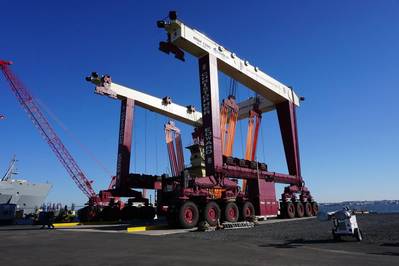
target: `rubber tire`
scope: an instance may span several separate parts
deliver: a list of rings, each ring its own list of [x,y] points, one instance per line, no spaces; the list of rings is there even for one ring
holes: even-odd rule
[[[357,241],[360,241],[358,242],[362,241],[363,237],[362,236],[361,230],[359,228],[355,228],[354,231],[354,235]]]
[[[174,228],[178,226],[177,215],[176,211],[176,207],[171,205],[166,214],[166,217],[168,224],[169,227]]]
[[[287,202],[285,205],[285,213],[287,218],[290,219],[294,218],[296,214],[296,209],[294,203],[290,202]]]
[[[153,220],[155,216],[156,212],[154,207],[148,206],[143,206],[139,208],[139,211],[141,219],[149,220]]]
[[[104,207],[100,214],[101,220],[104,221],[119,221],[121,213],[120,209],[118,207],[114,206],[108,206]]]
[[[312,207],[313,215],[316,216],[317,216],[317,215],[319,211],[319,206],[317,202],[312,202]]]
[[[255,216],[255,210],[254,206],[251,202],[247,201],[242,204],[240,214],[240,220],[245,221],[249,220],[253,217]],[[246,213],[249,211],[250,214]]]
[[[99,218],[100,209],[98,208],[91,206],[87,206],[79,210],[78,211],[78,217],[80,222],[86,222],[97,221]]]
[[[121,211],[121,218],[123,221],[127,221],[135,219],[138,217],[138,208],[134,206],[125,206]]]
[[[221,211],[219,206],[215,201],[211,201],[206,204],[206,205],[203,212],[203,219],[211,226],[215,226],[218,224],[218,220],[220,220],[221,215]],[[207,215],[210,213],[208,212],[212,210],[212,208],[215,213],[215,219],[213,219],[209,216]]]
[[[179,224],[182,228],[189,229],[190,229],[196,226],[198,222],[199,218],[199,213],[198,208],[194,202],[190,201],[185,201],[180,207],[178,213],[178,220]],[[186,212],[187,210],[191,210],[191,213],[192,217],[190,222],[187,218],[186,219],[187,213]]]
[[[304,216],[305,208],[304,210],[304,205],[300,202],[296,202],[295,206],[296,208],[296,215],[298,218],[302,218]]]
[[[225,205],[224,210],[224,221],[229,222],[237,222],[240,214],[239,213],[239,209],[236,203],[234,202],[229,202]],[[232,208],[236,214],[234,217],[232,217],[230,211],[232,211]]]
[[[313,214],[313,210],[312,206],[310,202],[306,202],[304,203],[305,215],[307,217],[311,217]]]

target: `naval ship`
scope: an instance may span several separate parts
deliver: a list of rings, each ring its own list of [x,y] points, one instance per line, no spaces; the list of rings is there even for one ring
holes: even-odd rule
[[[16,157],[14,156],[4,176],[0,181],[0,204],[15,204],[18,210],[23,210],[23,214],[30,214],[35,212],[43,203],[49,192],[53,185],[46,183],[39,184],[31,183],[27,180],[17,179],[13,177],[17,175],[16,168]]]

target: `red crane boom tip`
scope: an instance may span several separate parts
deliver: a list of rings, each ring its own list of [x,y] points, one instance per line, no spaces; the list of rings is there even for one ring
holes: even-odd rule
[[[0,60],[0,65],[10,65],[14,63],[11,61]]]

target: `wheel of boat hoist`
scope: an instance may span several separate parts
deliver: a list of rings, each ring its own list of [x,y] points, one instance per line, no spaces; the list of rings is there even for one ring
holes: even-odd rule
[[[178,221],[181,227],[188,229],[195,227],[197,225],[199,218],[199,213],[198,208],[194,202],[190,201],[186,201],[180,206],[178,214]]]
[[[317,202],[312,202],[312,208],[314,217],[315,216],[318,214],[319,210],[319,206]]]
[[[295,217],[296,212],[295,209],[296,209],[294,203],[292,202],[287,202],[285,208],[286,213],[286,217],[290,219]]]
[[[304,205],[305,212],[305,216],[309,217],[313,215],[313,211],[312,204],[309,202],[305,202]]]
[[[251,202],[247,201],[245,202],[244,202],[241,208],[240,217],[241,217],[240,220],[247,221],[247,220],[251,220],[255,215],[255,210],[254,206]]]
[[[136,219],[138,216],[138,212],[137,207],[133,206],[125,206],[121,211],[121,219],[127,221],[125,220],[129,220]]]
[[[121,218],[120,217],[121,212],[119,208],[115,206],[116,207],[112,207],[108,206],[106,208],[105,206],[100,214],[100,216],[103,221],[117,221]]]
[[[239,210],[237,204],[234,202],[229,202],[225,205],[224,210],[224,220],[228,222],[237,222],[239,217]]]
[[[221,211],[219,206],[216,202],[212,201],[211,201],[206,204],[206,205],[203,212],[203,219],[211,226],[216,226],[221,215]]]
[[[296,202],[295,206],[296,208],[296,215],[298,218],[302,218],[304,215],[305,210],[304,209],[304,205],[300,202]]]
[[[177,220],[177,216],[175,206],[171,206],[168,210],[166,214],[166,218],[168,223],[168,226],[174,228],[172,227],[176,227],[178,224]]]
[[[81,222],[86,222],[95,221],[97,218],[98,220],[98,213],[96,208],[92,206],[86,206],[78,211],[78,215],[80,223]]]
[[[140,214],[139,215],[141,219],[147,219],[151,220],[154,219],[155,215],[155,208],[150,206],[144,206],[139,208],[140,211],[139,212]]]

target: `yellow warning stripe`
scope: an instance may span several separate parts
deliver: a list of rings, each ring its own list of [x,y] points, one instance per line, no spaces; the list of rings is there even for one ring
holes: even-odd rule
[[[76,222],[72,223],[54,223],[54,227],[58,228],[59,227],[71,227],[80,225],[80,223]]]
[[[167,227],[167,225],[153,225],[151,226],[143,226],[129,227],[127,228],[127,232],[140,232],[144,231],[155,230],[166,229]]]
[[[112,221],[108,222],[86,222],[82,223],[78,222],[60,223],[54,223],[54,226],[57,227],[70,227],[84,225],[108,225],[117,224],[120,222],[118,221]]]

